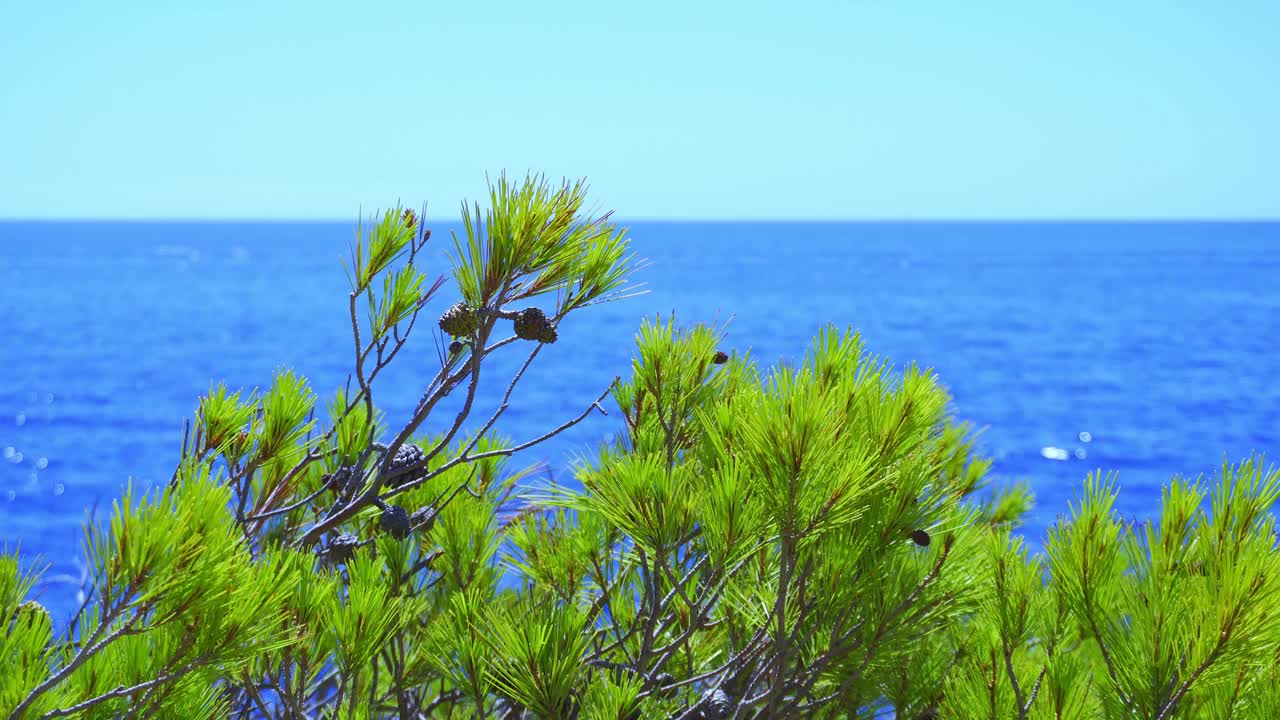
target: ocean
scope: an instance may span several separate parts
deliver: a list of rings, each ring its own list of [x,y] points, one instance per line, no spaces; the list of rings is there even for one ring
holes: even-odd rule
[[[626,375],[641,319],[675,312],[678,322],[727,322],[725,350],[749,350],[762,365],[798,358],[826,322],[861,330],[869,350],[900,368],[909,361],[933,368],[952,394],[954,415],[984,429],[978,446],[994,460],[993,483],[1028,482],[1038,501],[1022,532],[1034,548],[1094,469],[1118,472],[1120,512],[1137,519],[1151,515],[1170,476],[1216,476],[1222,463],[1257,453],[1280,454],[1280,223],[813,223],[639,222],[630,224],[634,251],[650,265],[636,276],[648,294],[581,311],[561,326],[561,341],[541,352],[497,429],[515,440],[527,439],[580,413],[619,374]],[[266,387],[276,367],[292,367],[309,378],[324,404],[345,381],[352,355],[342,263],[352,238],[353,223],[217,222],[2,222],[0,237],[0,545],[50,563],[39,597],[61,618],[71,611],[83,569],[81,527],[91,506],[104,518],[128,481],[144,489],[167,480],[179,455],[182,422],[214,380],[236,388]],[[391,424],[405,420],[438,362],[431,336],[421,330],[375,390]],[[571,479],[571,464],[619,428],[616,413],[591,418],[512,462],[520,466],[544,460],[555,479]],[[476,417],[495,405],[522,356],[497,359]],[[434,223],[426,270],[448,274],[449,224]],[[457,298],[447,285],[424,322]],[[455,410],[445,406],[432,422],[447,423]]]

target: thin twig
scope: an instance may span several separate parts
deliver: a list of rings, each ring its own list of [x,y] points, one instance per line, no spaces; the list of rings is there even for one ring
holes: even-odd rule
[[[140,620],[146,609],[142,608],[118,628],[103,637],[106,628],[132,606],[123,603],[114,611],[109,613],[100,621],[99,625],[84,646],[67,665],[34,688],[27,695],[15,708],[8,720],[20,720],[25,712],[38,697],[62,682],[81,665],[117,639],[132,633],[134,627]]]

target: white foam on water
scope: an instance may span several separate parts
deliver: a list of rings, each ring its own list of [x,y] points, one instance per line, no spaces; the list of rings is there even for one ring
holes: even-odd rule
[[[1061,461],[1067,461],[1071,454],[1066,450],[1062,448],[1052,447],[1043,447],[1041,450],[1042,457],[1052,460]]]

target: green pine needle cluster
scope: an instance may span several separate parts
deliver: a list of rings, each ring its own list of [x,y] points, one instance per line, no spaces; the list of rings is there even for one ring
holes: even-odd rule
[[[281,369],[264,392],[213,386],[197,403],[170,483],[148,495],[127,490],[107,520],[85,523],[85,552],[92,569],[85,605],[67,622],[55,622],[32,594],[44,567],[0,554],[0,718],[539,718],[711,720],[730,718],[1018,718],[1266,719],[1280,717],[1280,557],[1272,508],[1280,496],[1280,474],[1256,458],[1224,467],[1214,481],[1172,479],[1150,521],[1129,523],[1116,514],[1116,480],[1094,474],[1035,555],[1013,531],[1033,501],[1025,485],[986,489],[989,461],[975,454],[972,428],[949,416],[949,398],[932,373],[911,365],[896,372],[849,330],[821,328],[801,362],[765,368],[727,346],[723,329],[654,319],[641,325],[631,371],[532,438],[504,438],[493,431],[526,370],[548,346],[505,333],[508,321],[545,299],[550,327],[572,335],[574,312],[630,294],[636,264],[623,229],[584,210],[586,185],[501,177],[490,186],[489,209],[465,208],[463,237],[454,237],[451,274],[459,303],[477,319],[460,341],[434,329],[439,360],[408,423],[390,428],[378,408],[379,376],[407,343],[425,306],[448,283],[420,267],[430,233],[412,211],[395,208],[359,227],[348,263],[351,381],[321,406],[305,378]],[[624,421],[619,435],[579,461],[575,488],[537,484],[535,467],[512,467],[509,458],[604,410],[607,397]],[[497,406],[482,409],[476,391],[493,353],[524,353]],[[439,402],[461,396],[463,412],[441,416]]]

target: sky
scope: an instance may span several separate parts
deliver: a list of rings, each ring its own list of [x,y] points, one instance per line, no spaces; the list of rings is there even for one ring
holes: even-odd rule
[[[575,2],[172,2],[0,0],[0,218],[151,218],[354,219],[362,209],[427,203],[429,217],[454,218],[463,199],[483,197],[487,172],[588,178],[596,204],[633,219],[1001,219],[1280,218],[1280,4],[1273,0],[971,1]]]

